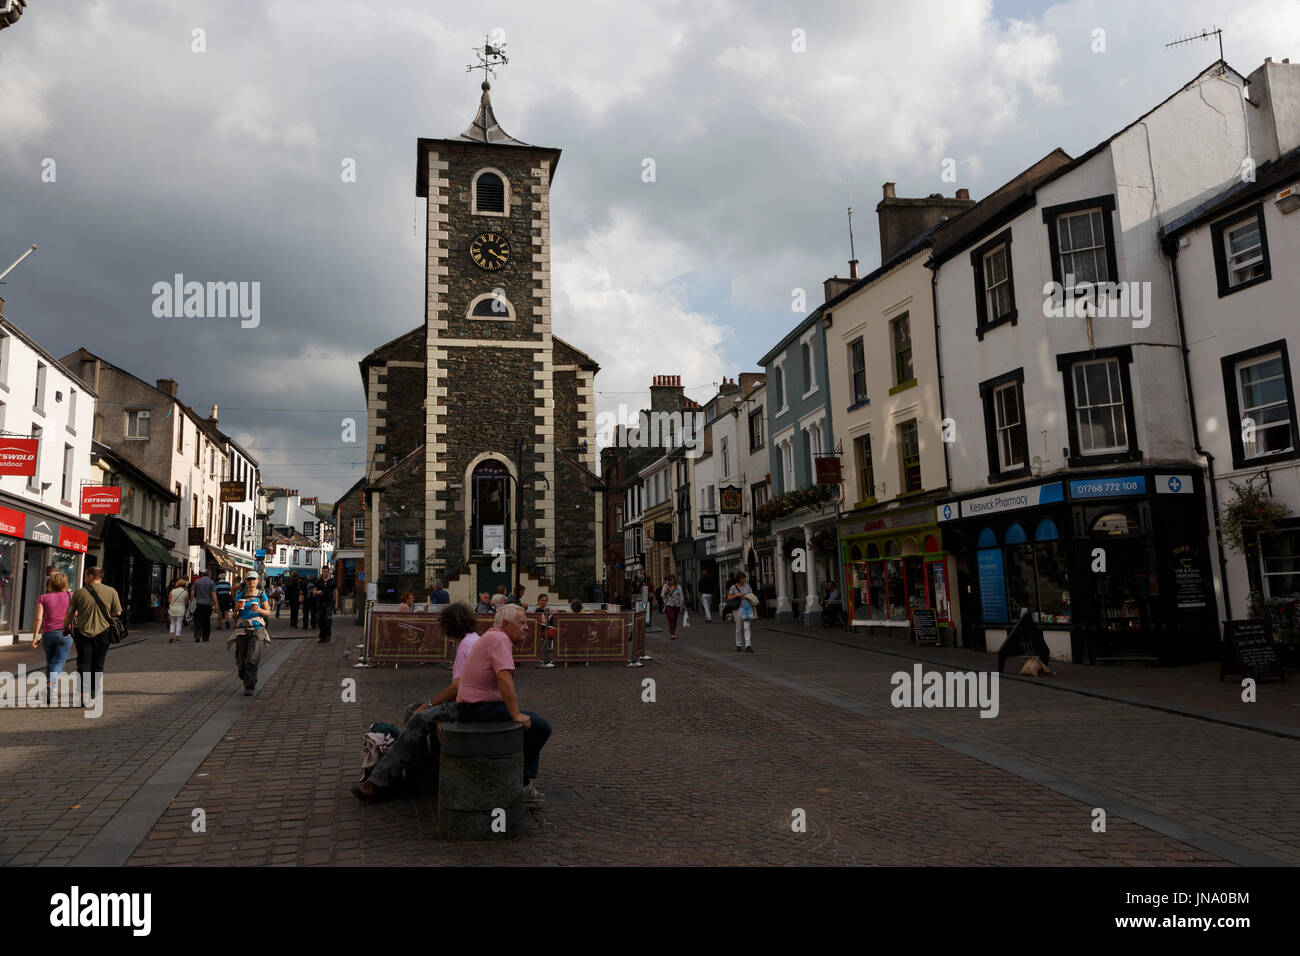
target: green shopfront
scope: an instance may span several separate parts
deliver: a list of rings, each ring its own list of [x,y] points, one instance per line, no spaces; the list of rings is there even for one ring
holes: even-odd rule
[[[937,511],[944,547],[954,554],[960,613],[969,621],[973,645],[996,651],[1025,607],[1034,615],[1055,658],[1082,663],[1143,662],[1178,663],[1214,659],[1218,648],[1217,603],[1212,583],[1203,479],[1199,470],[1176,473],[1138,472],[1095,474],[1015,487],[941,503]]]
[[[934,504],[922,507],[887,511],[865,511],[845,516],[840,523],[841,548],[848,579],[846,611],[855,628],[873,636],[888,634],[907,636],[912,608],[934,608],[944,644],[956,644],[960,616],[953,600],[950,557],[944,549]]]

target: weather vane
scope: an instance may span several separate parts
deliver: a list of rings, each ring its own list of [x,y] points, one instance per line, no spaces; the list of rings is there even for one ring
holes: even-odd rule
[[[494,46],[491,42],[492,38],[489,34],[486,38],[482,48],[472,48],[479,62],[466,67],[468,73],[481,68],[484,72],[484,83],[486,83],[489,75],[496,79],[496,67],[508,64],[508,59],[504,50],[505,44],[504,39]]]

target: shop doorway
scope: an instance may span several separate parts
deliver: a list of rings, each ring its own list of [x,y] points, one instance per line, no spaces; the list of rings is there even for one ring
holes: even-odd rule
[[[23,564],[22,596],[19,631],[32,631],[36,604],[39,597],[45,590],[45,577],[44,573],[47,549],[42,547],[33,547],[29,545],[25,550]]]
[[[1114,661],[1155,660],[1153,624],[1151,610],[1154,598],[1153,587],[1158,588],[1156,570],[1135,516],[1119,511],[1100,515],[1092,523],[1084,562],[1089,571],[1097,632],[1097,659]],[[1098,562],[1104,558],[1104,570],[1099,569]]]

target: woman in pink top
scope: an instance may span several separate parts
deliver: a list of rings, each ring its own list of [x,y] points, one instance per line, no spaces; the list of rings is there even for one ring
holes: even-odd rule
[[[44,645],[47,667],[47,686],[53,688],[63,670],[73,644],[73,635],[63,633],[70,602],[67,577],[64,573],[56,571],[48,576],[47,583],[47,592],[38,598],[34,624],[33,647]]]

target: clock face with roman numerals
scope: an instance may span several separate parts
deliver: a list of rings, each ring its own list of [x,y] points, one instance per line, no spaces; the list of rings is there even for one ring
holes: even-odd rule
[[[509,263],[511,252],[509,242],[504,235],[494,232],[482,232],[473,239],[470,246],[470,255],[473,262],[481,268],[488,271],[497,271]]]

